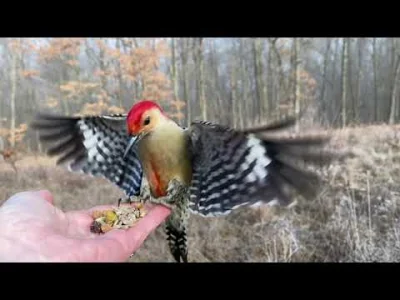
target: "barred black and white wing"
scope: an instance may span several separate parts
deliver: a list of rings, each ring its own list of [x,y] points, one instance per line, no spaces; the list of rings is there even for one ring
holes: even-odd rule
[[[208,216],[226,215],[238,207],[255,205],[274,202],[283,205],[289,205],[293,200],[287,188],[295,191],[308,198],[316,196],[319,185],[319,177],[315,174],[292,163],[295,159],[305,162],[328,162],[333,153],[322,153],[320,147],[327,141],[326,137],[309,137],[289,138],[265,136],[266,133],[285,128],[295,123],[295,119],[289,119],[263,127],[241,130],[236,130],[208,122],[200,121],[194,122],[188,130],[189,141],[193,158],[193,174],[190,192],[190,209],[192,213]]]
[[[59,165],[63,164],[72,172],[81,172],[91,175],[105,178],[123,190],[128,197],[139,195],[142,179],[142,168],[137,155],[136,148],[132,148],[129,153],[124,159],[124,153],[128,145],[130,138],[127,133],[126,124],[126,116],[121,114],[119,115],[87,116],[83,117],[75,117],[48,115],[38,115],[31,125],[31,128],[38,131],[40,141],[44,143],[47,149],[47,154],[51,156],[58,155],[61,157],[56,161]]]

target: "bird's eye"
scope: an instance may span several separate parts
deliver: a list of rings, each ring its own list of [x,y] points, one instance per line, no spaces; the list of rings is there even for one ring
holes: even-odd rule
[[[149,124],[150,122],[150,117],[146,117],[145,121],[144,119],[144,124],[145,126]]]

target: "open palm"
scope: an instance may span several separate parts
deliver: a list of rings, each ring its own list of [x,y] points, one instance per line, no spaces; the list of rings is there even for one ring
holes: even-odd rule
[[[91,216],[92,211],[110,208],[112,206],[98,206],[89,210],[73,211],[65,213],[53,205],[53,198],[49,191],[39,191],[37,192],[23,192],[15,195],[5,202],[0,209],[0,241],[2,245],[0,252],[0,261],[7,261],[82,262],[122,262],[127,260],[141,245],[147,237],[169,214],[170,210],[162,206],[155,206],[147,209],[147,214],[134,227],[127,230],[113,230],[101,235],[91,233],[89,229],[93,220]]]

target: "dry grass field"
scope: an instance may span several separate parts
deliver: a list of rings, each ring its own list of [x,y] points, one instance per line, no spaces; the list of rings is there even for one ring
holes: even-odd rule
[[[333,143],[338,146],[349,143],[357,149],[360,157],[350,159],[344,164],[333,165],[322,171],[324,183],[320,197],[312,202],[301,202],[288,209],[270,208],[250,210],[242,209],[227,217],[212,219],[191,216],[189,232],[189,260],[195,262],[357,262],[378,261],[383,262],[400,261],[400,126],[380,125],[347,129],[336,131]],[[54,160],[44,157],[30,156],[16,162],[18,173],[0,159],[0,200],[3,201],[16,192],[32,189],[48,189],[55,195],[55,204],[64,210],[85,209],[100,204],[113,204],[122,194],[116,187],[104,180],[70,173],[62,168],[54,166]],[[129,261],[133,262],[173,262],[161,227],[146,240],[143,246]]]

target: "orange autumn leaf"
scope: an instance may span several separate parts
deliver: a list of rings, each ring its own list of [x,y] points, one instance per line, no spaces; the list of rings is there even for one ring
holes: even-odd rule
[[[20,75],[23,77],[27,78],[31,78],[39,75],[40,73],[40,71],[36,70],[22,70],[21,72],[20,70]]]

